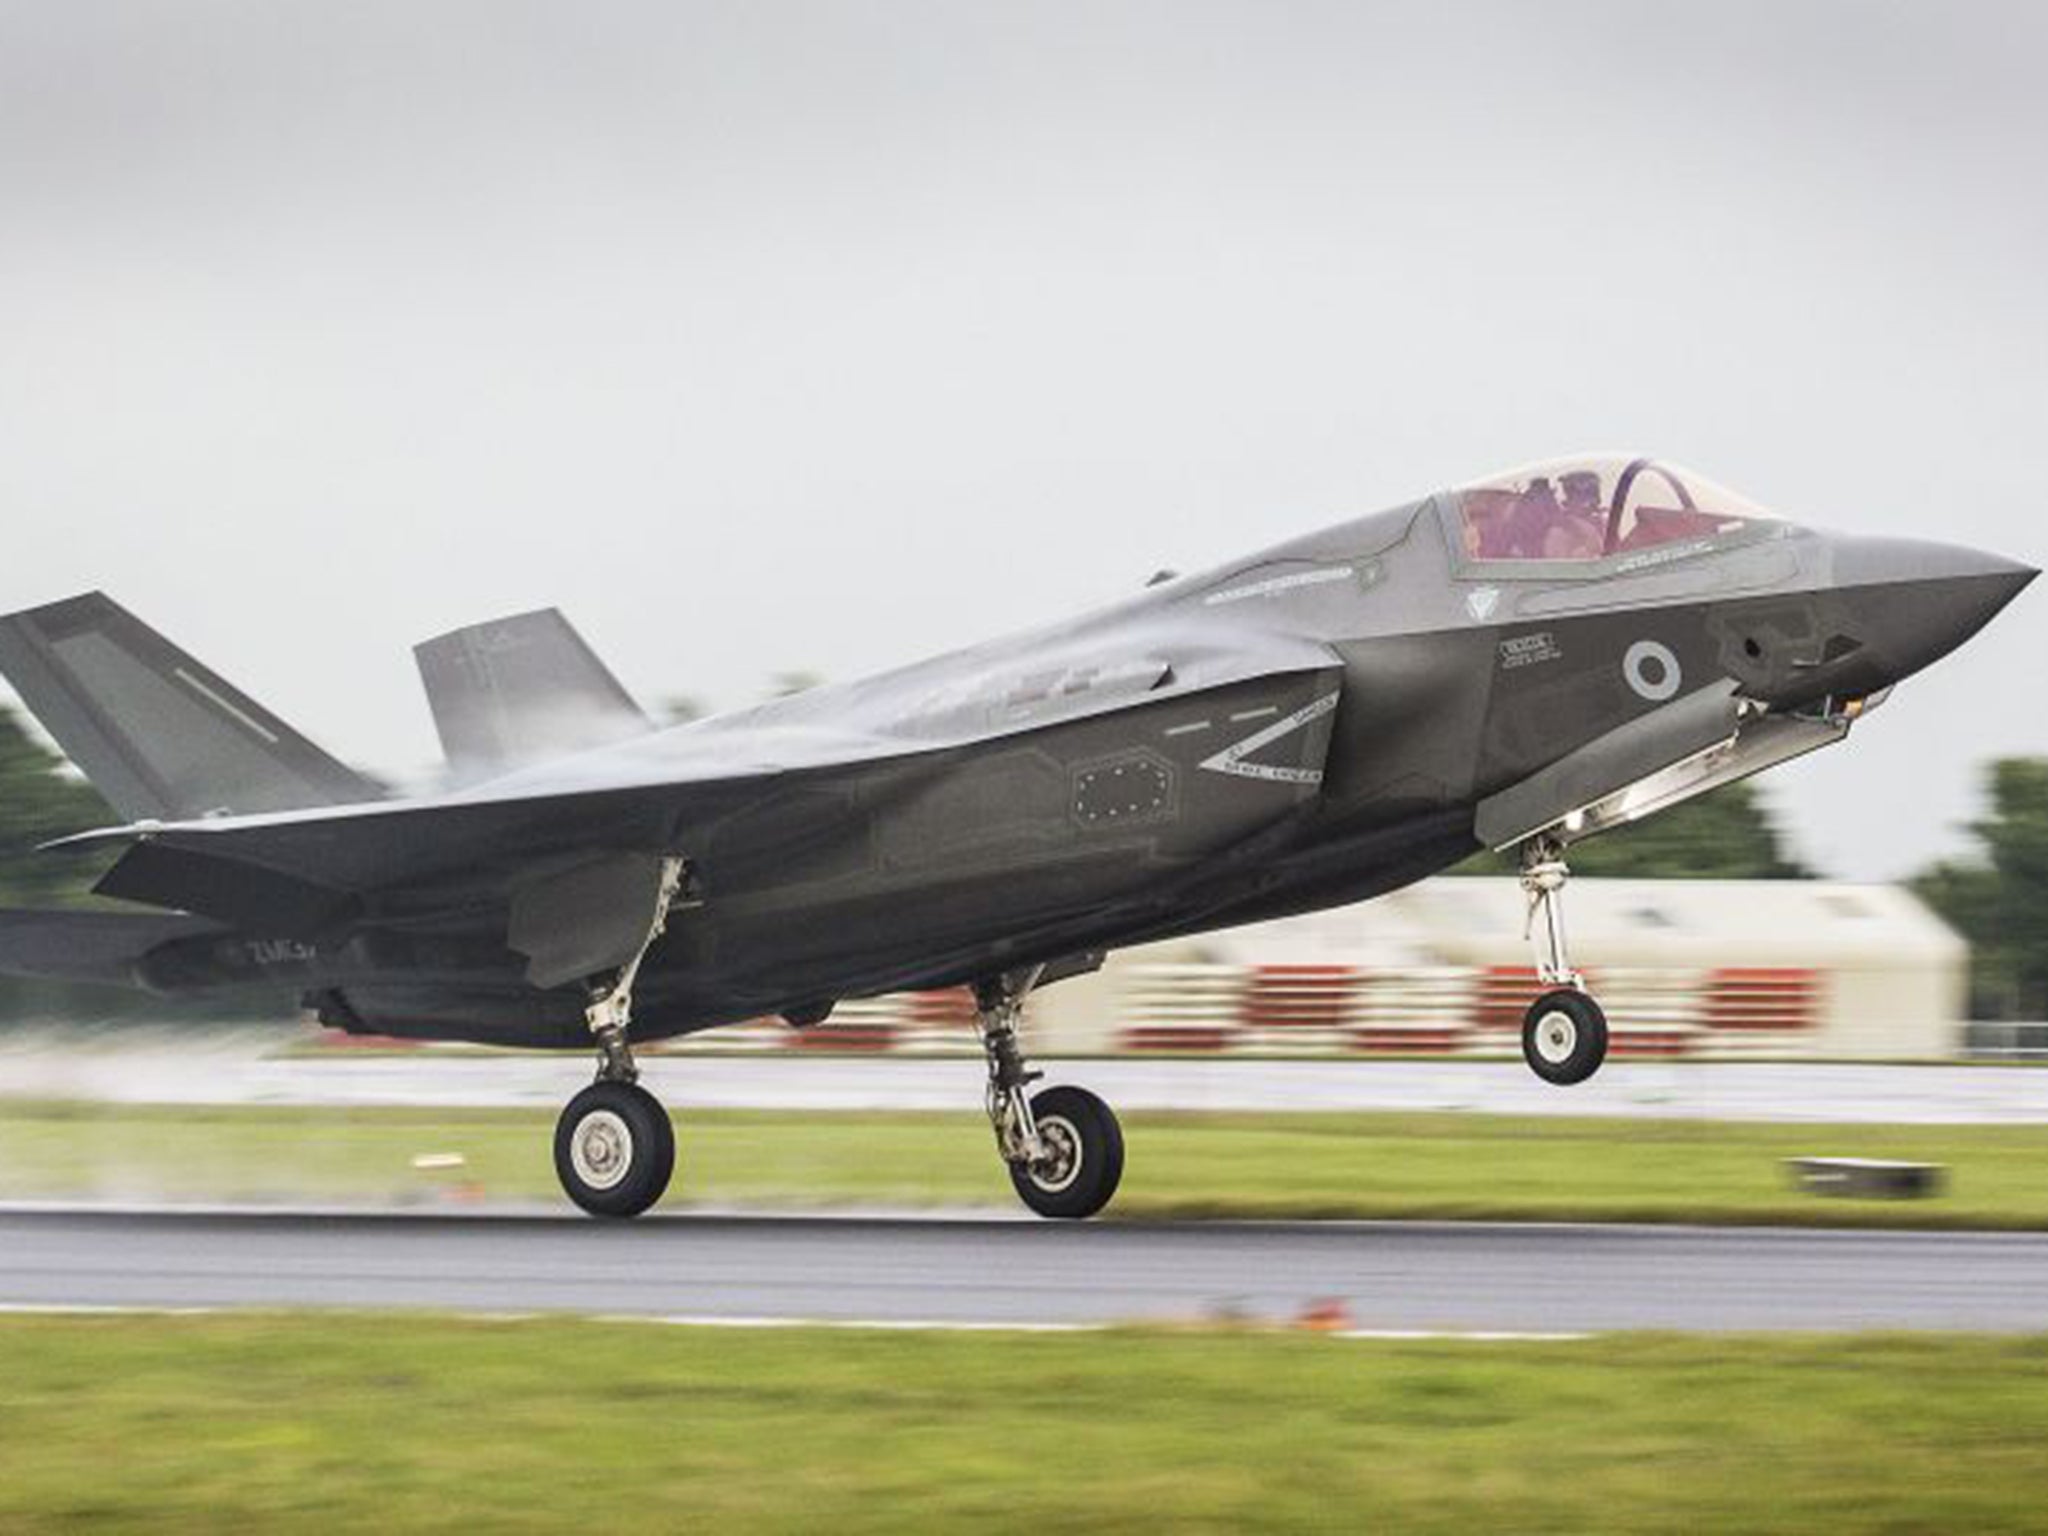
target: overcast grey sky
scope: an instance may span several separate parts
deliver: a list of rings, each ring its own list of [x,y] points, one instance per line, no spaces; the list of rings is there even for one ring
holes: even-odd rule
[[[1587,448],[1640,447],[1684,461],[1796,518],[1845,529],[1941,536],[2048,563],[2040,465],[2048,390],[2048,6],[1960,4],[690,4],[34,3],[0,3],[0,606],[13,608],[101,585],[344,756],[414,774],[438,756],[408,647],[451,626],[547,602],[562,605],[637,693],[742,704],[786,668],[851,675],[1057,615],[1134,586],[1158,566],[1193,567],[1511,463]],[[1969,648],[1906,688],[1849,743],[1767,781],[1801,851],[1831,873],[1890,876],[1957,846],[1983,758],[2048,748],[2040,711],[2048,594],[2032,592]]]

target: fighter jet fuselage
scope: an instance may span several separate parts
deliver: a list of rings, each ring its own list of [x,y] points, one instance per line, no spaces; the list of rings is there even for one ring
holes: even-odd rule
[[[1968,637],[2025,583],[2025,566],[1944,546],[1830,536],[1767,519],[1707,486],[1708,507],[1675,537],[1564,551],[1483,542],[1486,489],[1447,493],[1357,519],[1208,572],[1153,586],[1099,613],[892,672],[574,753],[418,803],[421,814],[496,815],[518,804],[556,804],[564,829],[500,870],[492,848],[413,877],[401,858],[383,892],[348,870],[327,878],[294,847],[293,879],[347,899],[296,904],[167,902],[226,922],[137,959],[140,980],[167,990],[283,983],[307,992],[342,1026],[566,1046],[588,1040],[574,980],[535,989],[505,926],[519,887],[591,858],[676,852],[689,861],[691,906],[647,957],[634,1032],[650,1038],[777,1012],[808,1016],[844,997],[959,982],[1022,963],[1061,963],[1122,945],[1370,897],[1555,824],[1629,784],[1769,723],[1831,740],[1866,702]],[[252,869],[274,869],[261,844],[293,829],[293,816],[244,817],[229,813],[127,833],[144,848],[189,850],[195,873],[246,826]],[[399,807],[379,800],[367,815],[301,813],[336,843]],[[1509,476],[1511,491],[1596,473],[1611,494],[1623,462]],[[1523,807],[1499,802],[1547,771],[1561,781]]]
[[[289,987],[332,1026],[381,1033],[561,1047],[651,1039],[773,1013],[806,1025],[846,998],[965,982],[978,988],[996,1072],[1007,1020],[1024,992],[1132,943],[1359,900],[1444,869],[1480,847],[1521,848],[1533,900],[1555,895],[1571,842],[1841,738],[1889,689],[1970,637],[2033,577],[2028,566],[1953,546],[1829,535],[1771,517],[1695,475],[1645,459],[1616,457],[1534,467],[1354,520],[1050,627],[711,719],[656,731],[557,615],[529,615],[459,631],[421,647],[421,664],[456,782],[430,796],[392,799],[97,594],[0,620],[0,667],[128,823],[82,839],[126,848],[98,889],[163,911],[126,921],[26,915],[0,926],[0,968],[189,991]],[[1567,1082],[1597,1066],[1605,1031],[1554,930],[1544,974],[1566,1000],[1530,1020],[1530,1064]],[[1026,1116],[997,1124],[1013,1169],[1044,1167],[1045,1144]]]

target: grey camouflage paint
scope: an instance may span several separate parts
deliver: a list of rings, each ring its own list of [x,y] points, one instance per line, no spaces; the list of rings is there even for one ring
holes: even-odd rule
[[[2031,569],[1972,551],[1760,525],[1727,546],[1579,571],[1462,558],[1449,493],[1335,526],[1212,572],[1176,579],[1075,620],[729,715],[614,740],[432,797],[134,825],[88,836],[128,845],[101,890],[192,916],[0,918],[0,970],[135,982],[169,992],[289,987],[341,1028],[568,1048],[587,1045],[582,978],[617,963],[645,920],[649,874],[663,853],[689,858],[689,896],[641,973],[633,1034],[652,1039],[773,1012],[813,1019],[839,998],[974,980],[1028,962],[1079,970],[1107,948],[1370,897],[1446,867],[1478,847],[1475,824],[1530,829],[1763,718],[1832,723],[1814,742],[1845,733],[1850,709],[1959,645],[2026,585]],[[37,612],[15,617],[17,649],[35,641]]]

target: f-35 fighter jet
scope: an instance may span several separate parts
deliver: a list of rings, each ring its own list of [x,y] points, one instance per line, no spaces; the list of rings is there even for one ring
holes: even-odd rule
[[[639,1081],[631,1045],[767,1015],[807,1028],[848,997],[967,984],[976,998],[996,1144],[1023,1202],[1046,1217],[1088,1217],[1110,1201],[1122,1173],[1122,1134],[1108,1106],[1078,1087],[1037,1090],[1017,1033],[1024,998],[1124,945],[1362,900],[1443,869],[1481,847],[1519,850],[1543,985],[1522,1026],[1527,1064],[1551,1083],[1582,1082],[1604,1059],[1607,1022],[1568,958],[1561,907],[1570,843],[1842,738],[1892,687],[1971,637],[2037,573],[2002,557],[1939,544],[1828,535],[1777,519],[1686,470],[1622,455],[1535,466],[1355,519],[1050,627],[722,716],[659,730],[552,610],[479,625],[422,644],[417,659],[451,769],[448,788],[393,797],[98,593],[0,618],[0,671],[127,824],[63,840],[122,848],[97,890],[157,911],[0,914],[0,972],[137,985],[169,994],[288,989],[343,1031],[597,1051],[598,1075],[560,1117],[555,1158],[564,1189],[586,1212],[631,1217],[661,1197],[675,1163],[671,1120]]]

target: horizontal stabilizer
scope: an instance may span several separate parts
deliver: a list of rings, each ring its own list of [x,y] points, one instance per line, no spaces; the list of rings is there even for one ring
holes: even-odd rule
[[[173,914],[157,914],[21,910],[0,912],[0,975],[50,980],[137,986],[141,961],[153,950],[167,943],[222,931],[219,925],[204,918]]]
[[[421,643],[414,652],[447,760],[458,782],[475,782],[522,767],[648,733],[653,727],[647,716],[559,610],[547,609],[469,626]]]
[[[310,940],[357,914],[356,900],[347,893],[257,864],[218,859],[204,852],[146,838],[131,845],[93,888],[95,894],[203,915],[226,922],[249,934]]]
[[[248,814],[373,800],[382,788],[332,757],[277,717],[101,593],[92,593],[0,618],[0,668],[29,709],[118,813],[131,820],[180,820],[222,813]]]

